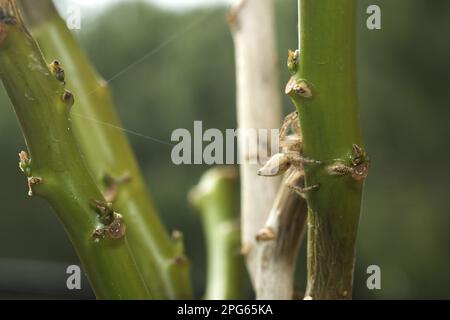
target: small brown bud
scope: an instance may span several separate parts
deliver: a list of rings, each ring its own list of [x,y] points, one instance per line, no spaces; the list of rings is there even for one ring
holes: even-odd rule
[[[259,231],[256,237],[256,240],[259,241],[269,241],[276,240],[277,236],[277,234],[273,228],[269,227],[265,227]]]

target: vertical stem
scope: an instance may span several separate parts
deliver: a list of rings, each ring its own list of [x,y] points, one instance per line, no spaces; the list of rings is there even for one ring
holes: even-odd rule
[[[318,190],[309,192],[308,235],[308,279],[306,296],[313,299],[351,299],[355,257],[355,245],[360,212],[363,181],[367,173],[368,161],[363,150],[358,147],[362,145],[362,139],[359,118],[356,79],[355,37],[356,29],[356,0],[299,0],[299,38],[300,44],[299,67],[286,89],[286,93],[290,95],[296,106],[299,113],[303,137],[303,150],[306,157],[322,161],[324,165],[308,165],[305,169],[307,186],[319,185]]]
[[[117,194],[113,202],[114,207],[133,223],[129,223],[129,242],[137,263],[154,298],[159,299],[188,299],[192,297],[189,269],[189,264],[183,252],[178,252],[168,235],[158,216],[150,197],[135,158],[125,134],[119,129],[122,127],[114,109],[113,101],[106,82],[98,74],[56,10],[51,0],[22,0],[21,3],[32,33],[37,40],[47,58],[60,60],[65,70],[67,86],[76,94],[77,100],[71,112],[74,134],[87,161],[89,167],[98,185],[107,188],[104,184],[105,174],[113,178],[130,177],[129,181],[118,186]]]
[[[243,258],[240,254],[239,203],[239,197],[238,176],[234,169],[224,167],[209,170],[202,178],[199,184],[190,192],[190,199],[200,212],[202,218],[208,252],[207,287],[205,295],[205,299],[212,300],[231,300],[242,299],[243,289],[242,291],[244,268]]]

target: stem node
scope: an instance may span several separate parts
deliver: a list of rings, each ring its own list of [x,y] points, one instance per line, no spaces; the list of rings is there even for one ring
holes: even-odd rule
[[[67,90],[64,90],[62,97],[63,102],[66,104],[68,109],[70,110],[74,103],[74,97],[72,93]]]
[[[297,80],[295,76],[292,76],[286,86],[285,91],[286,94],[291,97],[294,98],[297,96],[301,98],[305,98],[309,99],[313,97],[312,91],[306,80]]]
[[[28,186],[29,190],[28,192],[28,196],[33,196],[34,194],[33,190],[35,185],[41,184],[43,181],[43,179],[39,177],[28,177]]]
[[[107,236],[112,239],[120,239],[124,237],[126,233],[126,224],[121,215],[117,213],[113,213],[113,218],[112,222],[105,226],[100,227],[96,228],[92,234],[92,236],[97,243],[101,239],[105,238]]]
[[[256,236],[256,240],[259,241],[272,241],[277,239],[277,234],[275,230],[271,227],[264,227],[264,228],[260,230],[260,231]]]
[[[296,51],[290,50],[288,52],[288,60],[287,65],[290,72],[293,77],[298,72],[299,58],[299,50],[294,50]]]

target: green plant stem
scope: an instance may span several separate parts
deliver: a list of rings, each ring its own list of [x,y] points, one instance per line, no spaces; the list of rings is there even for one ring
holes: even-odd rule
[[[177,252],[176,245],[172,242],[160,220],[149,196],[139,168],[128,141],[121,128],[121,124],[115,112],[111,96],[107,84],[97,73],[74,37],[56,11],[50,0],[31,1],[23,0],[21,2],[33,35],[37,40],[47,58],[60,60],[65,70],[68,88],[74,92],[78,98],[71,113],[75,136],[98,185],[102,185],[105,174],[117,178],[125,176],[131,177],[131,181],[120,185],[118,196],[113,203],[115,209],[120,212],[130,221],[129,226],[128,240],[142,274],[155,299],[190,299],[192,295],[189,263],[182,252]]]
[[[190,194],[191,200],[200,212],[202,217],[208,252],[207,285],[205,299],[210,300],[219,300],[242,299],[243,291],[242,286],[245,267],[243,258],[240,254],[239,206],[239,183],[236,171],[233,169],[220,167],[209,170],[202,178],[198,186],[193,189]]]
[[[93,200],[104,201],[102,196],[83,161],[73,136],[68,115],[70,106],[70,99],[63,99],[64,87],[50,72],[38,47],[23,25],[13,0],[0,0],[0,9],[2,16],[0,23],[0,76],[9,95],[22,128],[31,157],[32,177],[43,179],[41,183],[33,186],[33,193],[46,198],[53,207],[67,232],[80,258],[96,296],[101,299],[147,299],[151,297],[136,266],[134,259],[128,248],[127,236],[117,239],[107,238],[95,241],[92,235],[93,231],[102,224],[96,211],[91,204]]]
[[[299,69],[292,79],[298,84],[305,83],[313,96],[308,97],[308,93],[293,90],[289,92],[299,112],[303,138],[303,150],[306,157],[322,161],[325,165],[309,165],[305,167],[307,186],[319,185],[318,190],[309,192],[308,203],[308,277],[306,295],[313,299],[351,299],[355,257],[355,246],[360,210],[363,183],[355,180],[349,175],[332,175],[328,169],[335,164],[350,166],[352,158],[352,144],[361,146],[362,140],[359,119],[356,78],[355,38],[356,0],[299,0],[299,38],[300,42]]]

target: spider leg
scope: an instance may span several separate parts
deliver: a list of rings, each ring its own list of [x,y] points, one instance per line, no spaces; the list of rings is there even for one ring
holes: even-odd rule
[[[282,141],[286,138],[289,128],[294,128],[293,126],[296,122],[298,125],[298,114],[297,112],[293,112],[291,113],[285,117],[284,121],[280,129],[279,136],[279,140]]]
[[[309,192],[317,190],[319,187],[319,185],[315,185],[306,187],[304,187],[297,185],[289,184],[288,186],[290,189],[296,193],[301,197],[306,200],[307,196],[307,195]]]
[[[306,200],[307,194],[308,193],[312,191],[319,189],[319,185],[315,185],[307,187],[303,186],[305,185],[305,177],[303,169],[297,168],[291,168],[291,170],[286,179],[285,182],[290,190],[291,190],[297,194],[301,197]]]
[[[314,186],[307,187],[289,186],[290,189],[296,193],[301,197],[306,200],[307,196],[307,193],[317,190],[319,187],[319,185],[312,185]]]
[[[317,160],[311,159],[304,157],[299,154],[295,152],[289,152],[291,153],[287,153],[286,156],[290,163],[296,167],[297,168],[303,168],[303,165],[308,164],[322,164],[322,162]]]
[[[296,121],[293,122],[291,126],[291,128],[294,134],[295,134],[301,138],[302,136],[301,130],[300,123],[298,119],[298,115]]]

